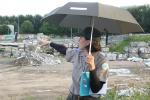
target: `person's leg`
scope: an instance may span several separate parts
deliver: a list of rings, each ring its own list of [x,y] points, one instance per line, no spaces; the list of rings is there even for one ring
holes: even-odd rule
[[[73,94],[69,93],[66,100],[74,100],[72,99],[72,95]]]
[[[100,100],[100,96],[99,98],[92,97],[88,96],[90,97],[79,97],[74,95],[70,93],[67,98],[66,100]]]
[[[100,100],[100,98],[90,97],[80,97],[80,99],[78,100]]]
[[[66,100],[82,100],[84,99],[80,99],[80,97],[76,95],[74,95],[70,93],[69,94]],[[85,98],[84,100],[86,100]]]

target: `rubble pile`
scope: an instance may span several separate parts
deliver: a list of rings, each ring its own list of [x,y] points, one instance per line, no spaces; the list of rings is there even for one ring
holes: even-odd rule
[[[119,91],[116,91],[118,96],[128,96],[129,97],[133,95],[138,92],[138,93],[143,94],[147,94],[148,90],[143,88],[138,89],[133,87],[128,87],[128,88],[117,90]]]
[[[127,52],[129,53],[129,57],[139,57],[145,59],[146,59],[150,58],[150,42],[131,42],[130,47],[129,47]]]
[[[103,47],[102,49],[102,53],[108,60],[113,61],[120,60],[118,61],[123,60],[127,60],[128,56],[128,54],[124,53],[126,54],[122,54],[117,52],[109,52],[109,48],[107,47]]]
[[[125,53],[123,54],[121,54],[117,52],[109,52],[109,48],[107,47],[103,47],[102,49],[102,53],[108,60],[113,61],[120,60],[118,61],[122,60],[126,60],[136,62],[143,62],[146,66],[150,67],[150,41],[148,42],[131,42],[129,47],[125,47],[124,50]]]
[[[38,41],[41,36],[42,35],[38,35],[37,39],[26,39],[22,42],[24,42],[24,46],[25,46],[24,50],[20,50],[16,51],[17,52],[13,54],[16,54],[17,58],[16,59],[13,63],[14,65],[19,66],[31,65],[35,66],[42,65],[51,65],[60,64],[61,62],[61,61],[58,56],[58,55],[49,54],[45,53],[43,53],[43,50],[47,50],[49,47],[50,46],[46,47],[42,47],[42,49],[39,44],[39,41]]]
[[[144,88],[140,87],[131,86],[127,83],[123,83],[121,84],[116,84],[115,87],[117,96],[125,96],[130,97],[137,93],[149,95],[148,94],[149,89]]]
[[[57,57],[56,57],[53,55],[43,53],[39,53],[31,52],[29,53],[27,53],[23,56],[17,58],[14,62],[15,65],[18,66],[33,65],[33,66],[44,65],[51,65],[60,64],[61,62],[61,60]]]

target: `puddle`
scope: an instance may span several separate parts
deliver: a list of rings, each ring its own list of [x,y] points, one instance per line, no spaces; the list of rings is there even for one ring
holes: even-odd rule
[[[146,67],[145,68],[146,70],[150,70],[150,59],[146,59],[145,58],[144,63]]]
[[[142,58],[134,57],[126,59],[129,61],[138,62],[142,62],[144,60]]]
[[[57,73],[57,71],[52,71],[52,73]]]
[[[142,62],[148,67],[150,67],[150,58],[148,59],[144,59],[136,57],[134,57],[126,59],[129,61],[138,62]]]
[[[49,92],[53,90],[51,90],[37,90],[37,92]]]
[[[135,76],[134,73],[133,75],[129,69],[120,68],[122,69],[109,69],[110,75],[124,76]]]
[[[147,67],[150,67],[150,62],[144,62]]]

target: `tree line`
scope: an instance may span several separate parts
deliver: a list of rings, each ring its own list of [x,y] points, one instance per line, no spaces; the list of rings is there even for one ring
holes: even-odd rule
[[[45,21],[41,21],[43,17],[39,15],[35,15],[35,16],[30,15],[22,16],[24,15],[20,15],[18,16],[0,16],[0,34],[8,34],[8,30],[9,30],[7,26],[8,25],[14,25],[14,31],[17,32],[18,32],[18,25],[19,27],[19,33],[24,34],[32,34],[43,33],[49,35],[49,34],[62,35],[69,35],[70,29],[68,28],[61,27],[57,25],[55,25],[51,23]]]
[[[20,15],[18,16],[0,16],[0,34],[8,34],[8,28],[9,27],[5,26],[9,24],[14,25],[15,32],[18,32],[18,24],[19,26],[19,33],[24,34],[34,33],[32,34],[40,33],[48,34],[62,35],[66,35],[70,36],[70,28],[66,28],[58,26],[48,22],[43,22],[41,21],[43,17],[39,15],[34,15],[36,16],[30,15],[25,15],[27,16]],[[136,6],[128,7],[127,10],[132,14],[142,27],[145,31],[146,32],[150,32],[150,5],[145,5],[141,6]],[[76,31],[75,28],[74,30]]]
[[[128,9],[127,9],[135,18],[139,23],[146,33],[150,33],[150,5],[145,5],[141,6],[136,6],[128,7]]]

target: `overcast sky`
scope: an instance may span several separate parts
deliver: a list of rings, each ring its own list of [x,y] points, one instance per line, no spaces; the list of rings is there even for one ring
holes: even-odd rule
[[[70,1],[79,2],[99,2],[105,4],[107,4],[119,7],[138,5],[150,4],[150,0],[0,0],[0,16],[7,16],[5,15],[9,16],[16,15],[14,16],[21,15],[25,15],[29,14],[34,15],[39,14],[43,16],[44,15],[48,13],[57,7],[61,6]]]

